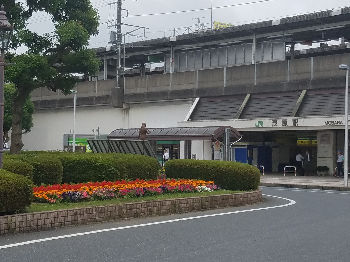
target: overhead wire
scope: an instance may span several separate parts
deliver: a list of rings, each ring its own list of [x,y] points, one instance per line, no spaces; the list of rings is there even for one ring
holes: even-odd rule
[[[141,14],[129,15],[128,18],[142,17],[153,16],[169,15],[180,14],[196,12],[207,11],[221,9],[226,8],[230,8],[234,7],[250,5],[264,3],[271,2],[275,0],[255,0],[255,1],[240,3],[235,4],[211,7],[207,8],[202,8],[194,9],[182,10],[166,12],[154,13],[145,14]]]

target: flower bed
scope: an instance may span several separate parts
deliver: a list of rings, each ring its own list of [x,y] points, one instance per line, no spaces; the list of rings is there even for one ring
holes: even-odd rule
[[[172,179],[161,179],[157,180],[143,180],[127,181],[105,182],[100,182],[69,185],[70,184],[34,187],[34,201],[37,202],[51,203],[64,202],[74,202],[94,200],[104,200],[117,198],[138,197],[170,193],[187,192],[204,192],[217,190],[218,188],[212,181],[194,180],[182,179],[178,180]]]

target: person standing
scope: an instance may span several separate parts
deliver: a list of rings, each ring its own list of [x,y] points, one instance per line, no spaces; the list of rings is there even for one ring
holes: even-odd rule
[[[170,156],[169,155],[169,149],[166,148],[164,151],[164,153],[163,157],[165,162],[168,161]]]
[[[142,155],[145,155],[145,150],[146,152],[145,147],[146,147],[145,142],[146,139],[148,134],[150,134],[150,131],[147,129],[146,124],[146,123],[142,123],[141,128],[139,130],[139,138],[142,142]]]
[[[170,154],[169,156],[169,151],[166,147],[164,150],[163,157],[163,165],[165,165],[165,163],[169,160]]]
[[[147,135],[151,132],[147,129],[146,124],[147,123],[142,123],[141,128],[139,130],[139,139],[142,140],[146,140]]]
[[[339,177],[343,177],[344,175],[344,155],[339,150],[337,158],[337,176]]]
[[[304,171],[303,164],[304,158],[300,152],[296,155],[296,163],[297,171],[300,176],[304,176]]]

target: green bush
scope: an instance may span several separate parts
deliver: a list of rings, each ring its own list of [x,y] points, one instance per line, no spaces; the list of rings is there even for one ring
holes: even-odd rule
[[[148,180],[149,179],[157,179],[159,172],[160,166],[158,161],[154,158],[147,156],[140,155],[124,154],[116,154],[116,159],[114,163],[116,168],[120,174],[121,178],[129,180],[142,179]]]
[[[172,160],[165,163],[166,176],[169,178],[200,179],[209,181],[213,181],[219,186],[224,189],[231,190],[240,190],[244,191],[253,190],[257,190],[260,183],[260,173],[258,169],[252,166],[245,164],[233,162],[219,161],[186,160]]]
[[[0,169],[0,213],[10,214],[15,212],[22,211],[31,204],[32,199],[33,195],[33,186],[32,181],[25,177],[21,175],[14,174],[5,170]]]
[[[102,154],[79,153],[57,152],[27,152],[17,155],[7,155],[6,158],[24,161],[34,166],[34,183],[37,185],[42,184],[51,184],[53,183],[52,179],[48,182],[49,175],[42,172],[37,172],[46,168],[39,169],[38,164],[39,159],[43,159],[44,163],[47,159],[60,162],[62,166],[62,180],[53,180],[65,183],[77,183],[92,182],[124,180],[147,179],[156,179],[160,168],[160,166],[157,160],[151,157],[141,155],[121,154]],[[54,171],[53,177],[57,177]],[[61,167],[56,167],[60,170]]]
[[[62,181],[63,168],[61,162],[55,153],[54,154],[43,151],[42,153],[34,152],[27,152],[19,154],[9,154],[5,155],[5,160],[17,160],[25,162],[33,166],[33,181],[35,185],[48,184],[60,184]]]
[[[33,180],[33,170],[34,170],[33,166],[26,162],[14,159],[4,159],[3,164],[3,169],[16,174],[22,175],[30,179],[31,180]]]
[[[158,171],[160,167],[156,159],[150,157],[138,155],[116,154],[106,154],[66,153],[56,154],[61,161],[63,166],[63,183],[70,183],[94,182],[103,181],[130,180],[139,179],[157,179]]]
[[[114,164],[115,158],[112,154],[97,154],[75,153],[62,153],[57,155],[61,162],[63,167],[63,183],[79,183],[88,182],[109,181],[113,181],[118,180],[121,178]]]
[[[62,181],[63,169],[62,165],[60,161],[56,156],[52,155],[44,154],[38,155],[20,155],[19,157],[24,161],[32,165],[34,169],[33,172],[33,181],[35,185],[48,184],[60,184]]]

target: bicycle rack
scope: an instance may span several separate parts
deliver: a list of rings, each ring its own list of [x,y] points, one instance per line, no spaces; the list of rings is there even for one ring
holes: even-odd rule
[[[265,172],[263,171],[265,171],[265,167],[262,165],[256,165],[256,166],[262,173],[262,175],[263,177]]]
[[[294,169],[294,173],[296,177],[297,175],[297,171],[296,173],[297,169],[296,166],[285,166],[284,169],[284,176],[286,176],[286,172],[290,172],[291,171],[287,171],[287,167],[288,169],[293,168]]]

